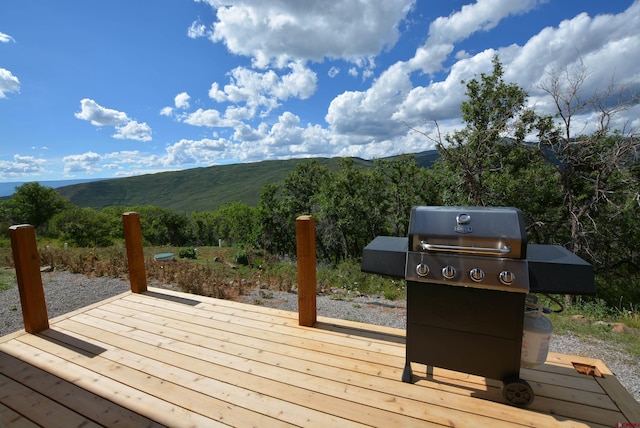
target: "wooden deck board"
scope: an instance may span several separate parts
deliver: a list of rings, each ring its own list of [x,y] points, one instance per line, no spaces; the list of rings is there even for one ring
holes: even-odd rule
[[[260,426],[404,426],[609,426],[640,422],[640,407],[601,361],[551,353],[546,364],[521,371],[521,377],[529,381],[537,397],[529,409],[521,409],[502,403],[499,381],[437,368],[414,364],[415,384],[400,382],[404,360],[404,331],[320,317],[315,328],[299,327],[296,313],[151,288],[146,294],[126,293],[49,321],[51,327],[36,335],[16,333],[0,338],[0,426]],[[579,374],[572,365],[576,362],[597,367],[603,378]]]

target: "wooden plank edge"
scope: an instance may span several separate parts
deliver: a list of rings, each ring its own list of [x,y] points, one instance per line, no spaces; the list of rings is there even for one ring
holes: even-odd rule
[[[604,375],[613,375],[613,374],[603,361],[599,359],[574,355],[549,352],[546,363],[551,364],[560,365],[568,367],[574,367],[574,362],[582,364],[591,365],[595,367]]]
[[[0,404],[0,427],[23,428],[36,428],[39,426],[37,424],[29,420],[19,413],[1,403]]]
[[[616,404],[627,419],[626,422],[636,424],[632,426],[640,426],[640,405],[619,381],[614,375],[604,375],[602,378],[596,377],[596,380]]]
[[[133,293],[127,291],[111,297],[77,309],[69,312],[50,319],[49,322],[50,326],[57,322],[74,316],[78,314],[82,313],[111,302],[122,298]],[[5,343],[25,334],[28,334],[24,328],[8,334],[4,336],[0,337],[0,343]]]

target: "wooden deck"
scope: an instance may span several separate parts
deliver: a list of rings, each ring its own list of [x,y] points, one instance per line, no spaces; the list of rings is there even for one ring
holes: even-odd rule
[[[527,410],[503,404],[498,381],[437,369],[426,378],[426,367],[414,364],[414,373],[424,373],[414,385],[400,382],[404,361],[404,331],[320,317],[315,328],[300,327],[295,313],[151,288],[144,294],[126,293],[49,321],[51,327],[37,334],[19,332],[0,338],[0,427],[182,426],[189,427],[234,426],[276,427],[281,426],[309,426],[332,427],[367,426],[402,427],[441,425],[461,427],[498,426],[640,426],[640,407],[601,361],[551,353],[547,363],[534,369],[521,369],[521,377],[529,381],[537,397]],[[580,374],[574,365],[593,374]]]

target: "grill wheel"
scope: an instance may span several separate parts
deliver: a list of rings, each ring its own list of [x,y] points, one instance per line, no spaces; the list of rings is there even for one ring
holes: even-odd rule
[[[519,407],[527,407],[534,401],[534,393],[531,387],[527,381],[516,377],[504,379],[503,383],[502,396],[509,404]]]

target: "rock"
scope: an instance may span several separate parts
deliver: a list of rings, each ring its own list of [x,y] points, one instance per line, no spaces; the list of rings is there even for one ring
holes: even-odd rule
[[[611,324],[611,331],[615,333],[618,333],[629,332],[632,330],[623,323],[615,323]]]
[[[589,322],[589,320],[583,315],[573,315],[572,318],[573,320],[583,324],[588,324]]]

